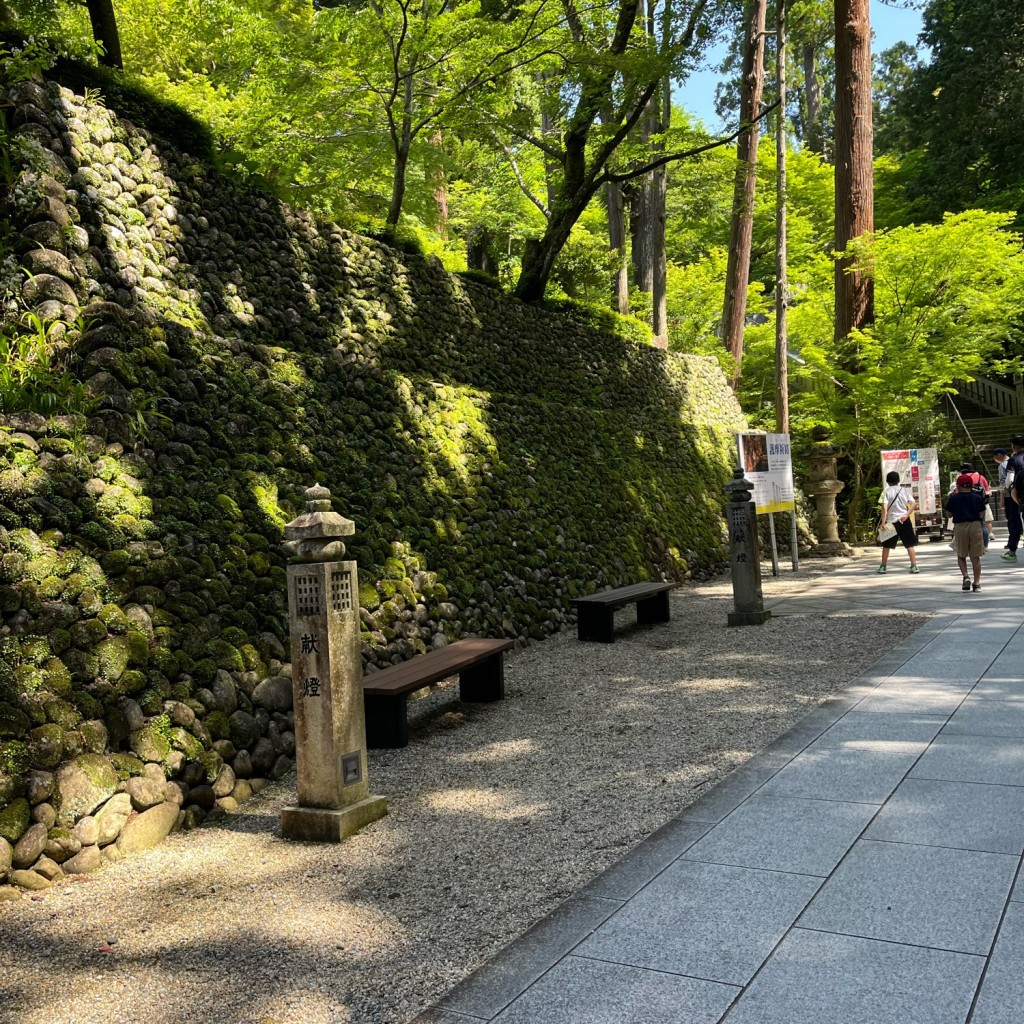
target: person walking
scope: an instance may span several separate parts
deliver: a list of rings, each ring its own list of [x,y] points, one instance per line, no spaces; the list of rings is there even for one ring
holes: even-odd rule
[[[982,522],[982,528],[984,551],[987,552],[990,540],[991,530],[989,524],[993,519],[989,501],[990,489],[988,480],[981,471],[975,471],[972,462],[964,462],[958,467],[958,472],[961,476],[966,475],[972,479],[972,489],[985,497],[985,510]],[[948,492],[950,496],[957,493],[959,476],[951,485]],[[955,550],[955,541],[949,546]]]
[[[882,543],[881,564],[876,571],[885,574],[890,553],[901,540],[908,553],[911,573],[918,573],[916,550],[917,538],[912,516],[916,503],[909,487],[901,485],[899,474],[895,471],[890,471],[886,477],[887,487],[879,498],[882,506],[881,523],[895,526],[896,534]]]
[[[956,491],[947,498],[945,510],[953,522],[953,543],[962,577],[962,591],[980,591],[981,559],[984,550],[983,535],[983,526],[987,497],[976,490],[972,473],[959,475],[956,481]],[[973,571],[973,583],[968,574],[967,561],[969,557]]]
[[[1024,528],[1021,510],[1021,496],[1024,491],[1024,436],[1016,436],[1011,441],[1012,453],[1006,464],[1004,500],[1008,530],[1008,540],[1007,549],[1002,556],[1003,560],[1017,562],[1017,551]]]
[[[1005,491],[1005,480],[1007,469],[1008,455],[1005,449],[1000,447],[993,450],[992,454],[993,458],[997,465],[998,475],[997,488],[995,492],[1000,502],[1002,502]]]

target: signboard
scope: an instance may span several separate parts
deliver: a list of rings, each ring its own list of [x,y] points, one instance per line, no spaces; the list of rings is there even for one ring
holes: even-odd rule
[[[788,434],[742,433],[737,435],[739,458],[746,479],[753,484],[753,497],[758,514],[792,511],[795,507],[790,438]]]
[[[920,517],[934,517],[941,509],[941,485],[937,448],[921,448],[919,449],[889,450],[881,451],[881,465],[883,482],[889,472],[894,471],[899,474],[901,484],[910,488],[917,506],[916,510]]]

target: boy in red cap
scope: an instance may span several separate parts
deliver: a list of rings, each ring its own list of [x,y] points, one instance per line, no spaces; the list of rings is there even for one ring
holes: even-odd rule
[[[981,559],[984,549],[983,526],[987,497],[974,489],[975,483],[972,475],[964,473],[956,479],[956,492],[948,497],[945,508],[954,525],[953,532],[953,543],[958,559],[958,564],[963,578],[962,591],[980,591]],[[973,585],[967,573],[967,561],[970,557],[973,571]]]

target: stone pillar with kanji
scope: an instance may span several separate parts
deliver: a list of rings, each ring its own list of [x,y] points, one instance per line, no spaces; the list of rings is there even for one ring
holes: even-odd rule
[[[307,512],[285,526],[285,545],[291,556],[288,572],[288,595],[297,767],[297,805],[284,807],[280,818],[284,838],[338,842],[386,814],[386,800],[369,794],[361,663],[358,574],[356,562],[343,560],[345,545],[341,538],[355,534],[355,524],[332,510],[329,489],[316,485],[306,490]]]
[[[728,498],[725,508],[728,528],[731,572],[735,610],[728,613],[728,626],[759,625],[770,619],[771,613],[763,608],[759,545],[755,503],[752,499],[752,484],[745,479],[741,468],[736,468],[732,481],[724,487]]]

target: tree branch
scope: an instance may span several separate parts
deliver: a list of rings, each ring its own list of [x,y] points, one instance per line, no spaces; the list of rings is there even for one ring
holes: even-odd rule
[[[751,122],[742,126],[729,135],[690,150],[664,156],[643,166],[628,172],[618,173],[607,172],[599,178],[599,184],[607,182],[623,182],[640,176],[668,163],[681,159],[689,158],[728,144],[733,141],[779,106],[778,100],[769,106],[756,118]]]
[[[492,133],[493,140],[499,145],[506,157],[522,192],[540,211],[546,219],[550,219],[550,212],[546,205],[537,198],[526,183],[520,171],[514,154],[510,148],[498,137],[496,133]]]

